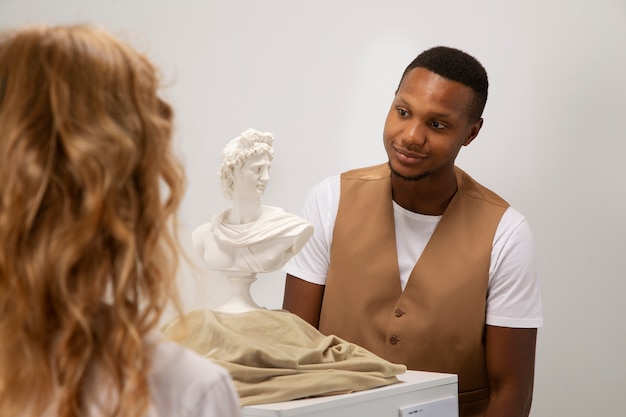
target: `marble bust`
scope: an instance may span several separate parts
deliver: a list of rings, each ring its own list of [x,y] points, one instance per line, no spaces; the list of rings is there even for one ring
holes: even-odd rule
[[[269,180],[269,173],[273,156],[273,135],[269,133],[262,133],[253,129],[248,129],[227,144],[222,152],[221,164],[218,171],[224,196],[232,202],[232,207],[214,216],[209,223],[203,224],[193,231],[192,236],[193,243],[209,269],[223,272],[230,278],[232,286],[247,284],[247,296],[245,288],[233,288],[233,296],[246,299],[237,301],[236,306],[232,306],[232,297],[222,310],[228,312],[242,312],[258,308],[249,295],[249,285],[254,281],[256,274],[274,271],[279,269],[304,246],[313,233],[312,225],[296,215],[287,213],[281,208],[263,205],[261,199]]]

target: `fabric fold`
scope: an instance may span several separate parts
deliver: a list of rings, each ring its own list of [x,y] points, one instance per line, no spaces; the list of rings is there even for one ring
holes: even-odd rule
[[[359,346],[332,335],[326,336],[297,316],[284,310],[259,310],[238,314],[225,314],[207,310],[195,310],[182,317],[170,320],[163,328],[163,332],[170,338],[226,368],[230,373],[243,406],[370,389],[399,382],[396,376],[407,371],[405,366],[388,362]]]

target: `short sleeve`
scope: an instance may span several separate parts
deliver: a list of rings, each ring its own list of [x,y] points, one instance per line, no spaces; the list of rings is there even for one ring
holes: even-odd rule
[[[338,208],[340,182],[339,175],[327,178],[312,188],[305,201],[301,214],[303,218],[313,225],[314,234],[304,246],[283,268],[286,273],[312,283],[321,285],[325,285],[329,264],[333,230]]]
[[[536,256],[532,233],[527,221],[520,213],[510,207],[505,213],[498,226],[493,244],[489,286],[487,300],[487,307],[486,324],[496,326],[522,328],[537,328],[543,326],[542,310]]]

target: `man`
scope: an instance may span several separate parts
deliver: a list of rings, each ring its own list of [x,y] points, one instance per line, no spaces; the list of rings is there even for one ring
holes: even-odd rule
[[[487,99],[488,81],[486,71],[476,59],[457,49],[437,46],[420,54],[405,70],[385,122],[383,138],[389,164],[354,170],[326,180],[313,189],[305,204],[304,217],[314,225],[315,234],[301,252],[285,267],[287,273],[284,308],[298,315],[327,334],[333,334],[364,347],[390,361],[406,364],[409,369],[455,373],[459,375],[460,416],[528,416],[532,399],[537,328],[543,326],[532,237],[525,218],[494,193],[486,189],[454,165],[460,147],[469,145],[477,136],[483,124],[482,113]]]

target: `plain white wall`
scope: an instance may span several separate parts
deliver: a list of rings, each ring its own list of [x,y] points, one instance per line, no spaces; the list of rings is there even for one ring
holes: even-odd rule
[[[489,72],[491,84],[485,125],[478,139],[462,151],[457,164],[497,192],[528,217],[535,235],[541,270],[545,326],[539,333],[533,416],[624,416],[623,390],[626,385],[626,309],[622,300],[626,291],[626,185],[624,118],[626,111],[626,2],[621,0],[573,1],[408,1],[319,0],[314,2],[280,1],[186,0],[172,1],[0,0],[0,28],[33,23],[97,22],[141,48],[162,68],[168,85],[165,94],[177,108],[177,143],[190,180],[180,219],[188,232],[230,204],[221,197],[216,173],[223,144],[250,126],[275,133],[275,158],[264,202],[298,213],[308,189],[323,178],[347,169],[385,161],[380,131],[401,72],[417,52],[441,43],[467,50],[481,60]],[[228,297],[228,283],[202,269],[186,266],[179,277],[187,308],[213,307]],[[256,301],[269,308],[281,308],[285,274],[279,272],[262,276],[252,287]]]

